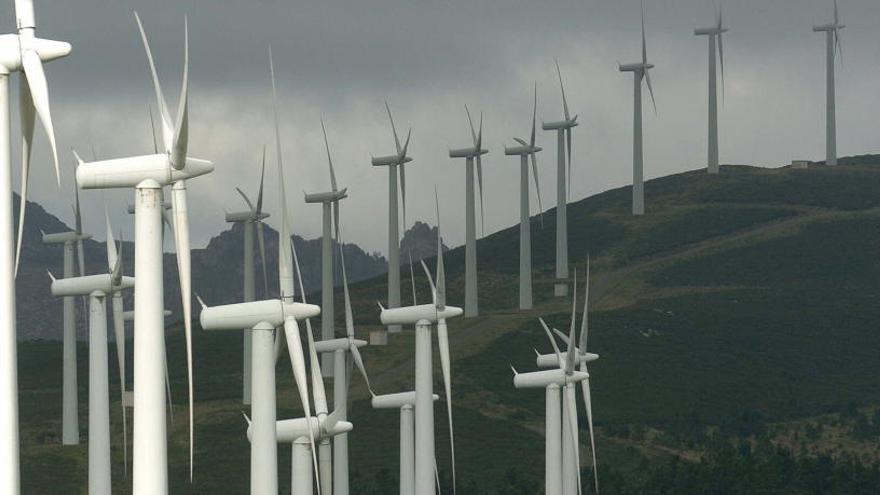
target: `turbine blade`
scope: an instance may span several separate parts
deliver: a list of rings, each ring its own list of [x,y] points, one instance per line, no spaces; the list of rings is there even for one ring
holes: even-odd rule
[[[337,182],[334,169],[330,151],[329,144],[323,118],[321,118],[321,124],[325,145],[328,160],[330,177],[331,183],[331,190],[335,193],[337,190]]]
[[[588,331],[589,296],[590,292],[590,258],[588,254],[586,266],[586,280],[584,300],[584,307],[581,324],[581,328],[578,348],[581,353],[586,353],[587,349]]]
[[[550,342],[557,357],[558,363],[561,369],[564,361],[559,348],[549,328],[543,318],[539,318],[539,322],[540,322]]]
[[[293,372],[299,395],[305,415],[307,419],[312,417],[308,390],[307,377],[304,356],[298,323],[293,317],[289,317],[285,320],[284,327],[284,331]],[[315,473],[315,480],[318,485],[318,489],[320,494],[320,478],[318,470],[317,451],[315,447],[314,434],[312,428],[309,428],[309,438],[312,451],[313,462]]]
[[[722,103],[724,103],[725,97],[725,91],[724,60],[723,39],[723,35],[719,30],[718,39],[718,46],[720,62],[721,76],[721,83]]]
[[[657,109],[656,102],[653,90],[650,74],[648,70],[645,70],[644,74],[651,98],[655,114],[657,114]]]
[[[57,153],[56,141],[53,123],[50,110],[48,86],[40,57],[34,50],[24,50],[21,55],[22,59],[22,64],[27,82],[32,103],[37,116],[41,122],[49,142],[58,186],[60,187],[60,170]]]
[[[483,237],[485,235],[484,212],[484,203],[483,184],[482,161],[481,156],[477,154],[476,161],[477,176],[478,182],[478,186],[480,197],[480,204],[481,226],[481,233]]]
[[[390,109],[390,108],[386,99],[385,104],[386,109],[391,125],[395,142],[396,148],[397,153],[400,154],[402,150],[399,139]]]
[[[403,228],[404,232],[405,232],[407,228],[406,215],[406,185],[405,166],[401,163],[398,167],[399,178],[400,184],[401,204]]]
[[[235,189],[238,193],[241,196],[251,212],[255,212],[256,210],[253,204],[246,195],[239,187],[235,187]]]
[[[124,473],[126,480],[128,471],[127,420],[127,410],[124,400],[126,383],[125,366],[125,337],[123,313],[123,301],[121,293],[113,295],[112,302],[112,306],[117,362],[120,381],[120,402],[122,409],[123,431]]]
[[[535,83],[534,88],[534,94],[533,115],[532,126],[531,131],[530,140],[529,142],[531,147],[535,147],[536,133],[536,119],[537,97],[537,83]]]
[[[20,79],[20,114],[22,138],[22,145],[21,182],[19,211],[17,228],[18,228],[16,244],[15,265],[14,273],[17,274],[20,261],[24,230],[24,225],[29,183],[29,177],[34,130],[35,120],[35,112],[32,98],[26,76],[22,73]]]
[[[174,168],[179,170],[185,167],[188,148],[188,77],[189,55],[188,32],[188,22],[185,16],[184,28],[184,64],[181,91],[178,104],[177,119],[175,128],[171,154],[171,163]]]
[[[589,430],[590,435],[591,449],[593,465],[595,489],[596,493],[599,494],[599,488],[597,466],[595,442],[595,437],[593,423],[591,399],[591,393],[589,379],[589,378],[581,382],[582,391],[584,399],[585,406]],[[581,371],[588,372],[587,369],[586,363],[581,363]]]
[[[561,71],[559,66],[558,59],[556,61],[556,65],[561,91],[563,103],[564,117],[566,121],[570,121],[570,115],[566,97],[564,89],[563,80],[561,75]]]
[[[177,181],[172,188],[172,205],[174,216],[174,234],[177,257],[186,343],[187,362],[189,419],[190,461],[190,480],[192,483],[193,475],[194,435],[193,425],[194,410],[192,352],[191,267],[189,229],[188,217],[186,187],[185,181]]]
[[[320,416],[328,414],[328,408],[326,396],[326,392],[324,386],[320,363],[315,347],[314,339],[309,318],[306,322],[307,329],[306,330],[310,364],[312,389],[315,407],[315,413]]]
[[[475,148],[477,147],[477,137],[471,116],[471,115],[467,106],[466,104],[465,107],[466,113],[468,120],[472,137],[472,141]]]
[[[114,279],[119,263],[119,258],[114,237],[112,231],[112,229],[109,217],[109,213],[105,205],[106,238],[106,247],[107,255],[108,271],[114,273]]]
[[[265,298],[269,298],[268,279],[266,257],[266,253],[263,221],[259,221],[257,224],[259,253],[260,255],[264,286],[264,294]]]
[[[345,264],[344,252],[340,243],[339,247],[340,257],[340,262],[342,269],[343,284],[345,304],[345,311],[346,331],[349,342],[349,349],[352,356],[352,360],[359,370],[365,381],[371,396],[375,396],[371,387],[369,379],[359,350],[353,342],[355,334],[354,331],[353,314]]]
[[[572,284],[573,290],[573,296],[572,311],[570,323],[566,364],[565,371],[569,375],[573,372],[576,360],[576,352],[577,350],[575,328],[577,300],[577,270],[575,270]]]
[[[572,162],[572,128],[568,127],[565,131],[567,144],[567,166],[568,180],[566,185],[567,187],[567,196],[570,200],[571,194],[571,184]]]
[[[645,9],[644,0],[642,0],[641,5],[641,24],[642,46],[642,63],[647,65],[647,51],[646,44],[645,21]]]
[[[413,300],[413,306],[418,305],[417,300],[416,288],[415,283],[415,277],[414,273],[412,255],[411,250],[409,250],[408,253],[410,274],[411,278],[411,284]]]
[[[453,492],[455,492],[456,482],[455,460],[454,437],[451,388],[451,365],[447,325],[445,319],[440,319],[437,323],[437,332],[439,353],[446,397],[449,427],[452,467],[452,474]]]
[[[279,193],[281,210],[281,219],[279,233],[279,290],[282,299],[292,300],[295,292],[295,286],[292,273],[293,265],[290,236],[290,229],[287,210],[288,206],[284,181],[279,119],[277,107],[277,92],[271,46],[269,50],[270,76],[271,80],[276,151],[276,157],[278,168]]]
[[[154,87],[162,126],[163,145],[165,153],[170,153],[174,135],[174,125],[171,119],[158,77],[150,46],[141,20],[136,10],[134,14],[149,63]]]
[[[436,188],[435,189],[435,204],[437,219],[437,273],[436,277],[437,281],[437,289],[436,304],[439,310],[444,310],[446,297],[445,270],[442,244],[442,236],[440,226],[439,201]]]
[[[434,283],[433,277],[430,272],[424,260],[421,260],[421,264],[426,275],[428,279],[432,294],[432,303],[436,305],[437,303],[437,289]]]
[[[536,154],[534,152],[530,154],[532,170],[538,202],[539,208],[539,215],[541,222],[541,226],[543,229],[543,209],[540,189],[538,172],[537,171]]]
[[[154,119],[153,111],[150,105],[149,110],[150,122],[152,134],[154,154],[159,154],[159,149],[158,144]]]
[[[256,212],[257,216],[261,215],[262,211],[263,202],[264,182],[265,175],[266,153],[266,149],[265,144],[263,147],[261,163],[261,169],[260,184],[258,192],[256,207]]]
[[[582,485],[580,469],[580,454],[579,447],[578,424],[575,389],[573,384],[567,384],[564,389],[563,402],[563,406],[567,408],[568,423],[569,433],[571,437],[571,442],[573,450],[574,466],[574,470],[577,474],[577,480],[578,494],[582,495]]]

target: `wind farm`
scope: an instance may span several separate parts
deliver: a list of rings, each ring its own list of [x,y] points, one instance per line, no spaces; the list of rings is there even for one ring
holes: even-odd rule
[[[0,491],[7,493],[487,494],[686,493],[873,493],[880,488],[880,407],[877,323],[880,159],[867,115],[875,104],[862,83],[880,76],[866,57],[873,31],[864,24],[878,8],[862,0],[824,1],[800,10],[789,0],[762,7],[689,1],[672,6],[638,0],[553,16],[560,6],[543,5],[509,13],[494,0],[482,0],[454,14],[412,5],[322,5],[309,12],[224,0],[211,8],[76,6],[65,19],[59,6],[16,0],[5,75],[18,70],[20,124],[6,130],[21,133],[21,177],[13,177],[10,140],[0,150],[6,160],[6,291],[0,291],[7,312],[0,378]],[[841,12],[847,14],[847,52],[859,61],[859,84],[842,67]],[[70,44],[35,38],[35,14]],[[825,70],[817,70],[816,39],[805,26],[825,35]],[[635,39],[642,44],[638,63],[615,60]],[[159,75],[180,81],[178,100],[167,99]],[[143,102],[156,102],[158,117],[144,133]],[[82,10],[112,19],[113,29],[84,22]],[[538,160],[556,139],[555,168],[539,166]],[[70,149],[75,168],[59,167],[58,150]],[[633,72],[633,89],[622,83],[620,72]],[[394,22],[374,15],[392,6]],[[692,36],[708,38],[708,86],[705,47]],[[643,120],[646,95],[655,111]],[[86,70],[77,61],[103,60]],[[90,161],[75,150],[92,148]]]

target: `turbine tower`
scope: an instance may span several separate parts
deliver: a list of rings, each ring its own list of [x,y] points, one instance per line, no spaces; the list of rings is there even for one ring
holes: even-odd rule
[[[322,205],[323,214],[322,221],[323,226],[322,241],[322,297],[321,340],[330,340],[335,337],[334,286],[333,250],[332,246],[334,235],[337,243],[339,239],[339,202],[347,196],[347,188],[338,189],[324,123],[322,118],[321,124],[328,160],[331,190],[327,192],[305,194],[305,203],[318,203]],[[333,354],[323,354],[322,359],[322,376],[330,377],[334,376]],[[331,216],[333,225],[333,233],[331,233]]]
[[[160,110],[164,150],[160,153],[85,163],[78,155],[77,181],[81,189],[135,188],[135,271],[138,281],[135,288],[134,361],[133,494],[138,495],[160,495],[168,492],[167,428],[165,410],[165,357],[163,255],[162,242],[163,186],[172,186],[173,225],[183,311],[182,315],[186,339],[189,407],[190,480],[193,472],[193,408],[191,298],[191,266],[186,181],[213,172],[213,163],[188,156],[188,31],[185,23],[183,80],[176,121],[172,121],[158,78],[147,38],[139,17],[134,13],[146,53]]]
[[[265,147],[263,150],[260,181],[256,204],[256,206],[239,187],[236,190],[249,208],[245,211],[226,213],[226,222],[231,223],[241,223],[243,228],[244,245],[243,266],[243,301],[247,302],[256,300],[256,287],[254,273],[254,240],[257,236],[262,267],[264,287],[264,297],[268,297],[268,281],[267,277],[263,220],[271,215],[263,211],[263,199],[265,164]],[[251,335],[248,330],[244,330],[243,341],[243,376],[242,390],[243,404],[251,404]]]
[[[535,85],[535,92],[531,133],[529,143],[520,138],[513,138],[520,145],[509,148],[505,147],[505,156],[520,156],[520,222],[519,303],[519,310],[529,310],[533,307],[532,286],[531,242],[530,221],[529,182],[529,161],[531,160],[532,170],[539,206],[539,214],[543,214],[537,170],[536,154],[543,149],[535,144],[536,128],[536,116],[537,88]]]
[[[388,166],[389,193],[388,226],[388,299],[387,303],[389,308],[396,308],[400,306],[400,263],[399,250],[400,244],[398,208],[398,171],[400,182],[399,186],[402,208],[402,216],[404,227],[406,226],[406,201],[405,164],[412,161],[411,157],[407,156],[407,151],[411,135],[411,128],[407,133],[405,144],[401,146],[390,109],[386,100],[385,106],[390,121],[396,148],[396,154],[379,157],[371,157],[372,166]],[[370,344],[375,345],[387,345],[387,334],[381,333],[371,335]],[[388,332],[397,333],[401,331],[400,325],[393,324],[387,327]]]
[[[416,404],[416,395],[413,391],[373,396],[371,403],[374,409],[400,409],[399,424],[399,491],[400,495],[410,495],[415,493],[415,443],[414,412]],[[437,401],[440,397],[433,393],[432,400]]]
[[[836,136],[836,114],[835,91],[835,52],[839,52],[841,62],[843,57],[840,39],[840,32],[845,26],[839,20],[837,0],[834,0],[833,23],[813,27],[813,32],[824,32],[826,36],[826,165],[837,165]]]
[[[62,405],[62,445],[79,445],[77,365],[75,306],[75,297],[63,297],[63,368]],[[85,275],[85,268],[83,246],[83,241],[92,237],[82,232],[82,222],[78,190],[74,185],[76,200],[74,210],[76,228],[72,231],[48,234],[43,233],[41,241],[45,244],[63,244],[63,277],[66,279],[74,277],[74,254],[76,250],[79,273],[80,277]]]
[[[415,372],[415,454],[414,459],[415,495],[435,495],[435,454],[433,400],[433,387],[431,325],[437,324],[438,349],[441,360],[450,426],[450,438],[452,442],[451,385],[451,377],[449,365],[449,347],[445,320],[459,316],[463,313],[461,308],[445,305],[445,277],[442,253],[442,238],[439,233],[439,207],[438,209],[438,229],[437,284],[432,286],[434,297],[434,303],[390,309],[381,308],[380,319],[383,324],[415,325]],[[454,442],[452,448],[453,484],[455,484]]]
[[[644,181],[643,158],[642,115],[642,81],[645,80],[656,112],[656,105],[649,70],[653,68],[653,64],[648,63],[646,45],[644,13],[644,2],[642,2],[642,20],[641,24],[642,42],[642,61],[637,63],[619,65],[619,72],[632,72],[634,76],[633,153],[633,178],[632,201],[632,214],[638,216],[644,214]]]
[[[482,174],[482,156],[489,152],[482,148],[482,114],[480,115],[479,132],[475,132],[474,126],[467,106],[465,106],[473,142],[473,146],[465,148],[449,150],[449,158],[465,158],[466,163],[465,174],[466,236],[465,253],[465,317],[475,317],[479,315],[478,300],[476,228],[474,178],[474,165],[476,162],[476,168],[480,197],[480,205],[481,225],[484,229]]]
[[[15,0],[16,34],[3,36],[0,45],[0,120],[4,127],[0,133],[0,220],[0,312],[0,405],[0,468],[0,493],[14,495],[20,492],[18,403],[16,322],[15,301],[15,280],[23,236],[29,172],[35,117],[39,117],[48,138],[54,163],[57,182],[60,188],[60,177],[54,130],[50,112],[48,88],[42,64],[66,56],[71,52],[71,44],[35,37],[36,26],[33,0]],[[20,72],[20,111],[22,139],[22,174],[17,243],[13,241],[14,231],[12,205],[12,175],[10,141],[10,106],[9,77],[12,72]]]
[[[108,348],[106,297],[133,287],[135,283],[134,278],[122,276],[122,256],[118,255],[108,220],[107,247],[109,273],[104,274],[60,279],[55,279],[50,272],[52,295],[58,297],[89,296],[89,398],[88,485],[90,494],[101,495],[111,493],[110,430],[109,403]],[[121,377],[124,370],[119,369]]]
[[[556,65],[562,97],[564,120],[555,122],[542,123],[542,130],[557,132],[557,151],[558,155],[557,172],[556,253],[554,296],[563,297],[568,294],[568,246],[567,223],[567,205],[571,176],[572,129],[578,125],[577,119],[579,115],[570,116],[561,73],[557,60]],[[566,181],[566,158],[567,157],[568,178]]]
[[[718,124],[717,84],[716,51],[720,62],[722,86],[722,95],[724,90],[724,71],[723,34],[729,30],[723,27],[723,12],[720,6],[717,15],[717,21],[715,26],[706,28],[699,28],[694,31],[695,36],[707,36],[709,43],[709,70],[708,109],[709,113],[708,120],[708,154],[707,169],[710,174],[717,174],[719,170]]]

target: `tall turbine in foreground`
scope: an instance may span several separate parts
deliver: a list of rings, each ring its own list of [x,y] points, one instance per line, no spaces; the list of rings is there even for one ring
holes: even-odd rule
[[[230,223],[241,223],[243,228],[244,245],[243,266],[243,301],[247,302],[256,300],[256,287],[254,273],[254,241],[256,236],[258,241],[259,251],[261,261],[264,286],[264,297],[268,297],[268,282],[266,266],[265,247],[263,220],[271,215],[263,211],[263,200],[265,165],[265,149],[264,147],[262,159],[260,182],[257,198],[255,205],[240,188],[235,188],[249,209],[245,211],[226,213],[226,221]],[[243,341],[243,404],[251,404],[251,334],[249,330],[244,330]]]
[[[406,141],[402,147],[400,142],[389,106],[386,101],[385,106],[390,121],[396,148],[396,154],[379,157],[371,157],[372,166],[387,166],[389,183],[388,196],[389,201],[388,218],[388,308],[395,308],[400,306],[400,260],[399,253],[400,243],[398,207],[398,171],[400,180],[399,188],[402,206],[402,215],[404,227],[406,226],[406,201],[405,164],[412,161],[411,157],[407,156],[407,151],[411,135],[411,128],[407,133]],[[371,345],[387,345],[387,334],[381,332],[377,334],[371,334]],[[387,327],[388,332],[396,333],[401,331],[401,325],[393,324]]]
[[[633,215],[644,215],[644,177],[643,154],[642,117],[642,81],[645,80],[656,112],[656,105],[649,70],[653,68],[653,64],[648,63],[647,58],[644,13],[644,3],[642,3],[642,20],[641,24],[642,44],[642,61],[637,63],[619,65],[619,72],[632,72],[634,76],[633,152],[633,172],[632,211]]]
[[[709,43],[709,77],[708,82],[709,86],[708,93],[708,150],[707,169],[710,174],[717,174],[719,170],[718,124],[717,84],[716,51],[720,61],[720,65],[722,85],[722,95],[724,90],[724,69],[723,34],[729,30],[723,27],[723,12],[720,7],[717,14],[717,22],[715,26],[707,28],[699,28],[694,31],[695,36],[707,36]]]
[[[63,297],[63,368],[62,407],[62,445],[79,445],[77,366],[77,344],[75,315],[76,311],[74,296]],[[41,241],[45,244],[63,244],[63,277],[66,279],[74,277],[74,256],[75,250],[78,256],[79,276],[85,276],[83,241],[92,237],[82,232],[82,223],[78,191],[75,186],[75,229],[72,231],[48,234],[43,233]]]
[[[52,294],[57,297],[88,296],[89,300],[89,406],[88,477],[89,495],[109,495],[111,491],[110,426],[107,321],[106,303],[107,297],[133,287],[135,282],[134,278],[122,276],[122,257],[118,255],[108,220],[107,246],[108,258],[108,273],[104,274],[60,279],[55,279],[50,272]],[[124,373],[120,368],[120,377]]]
[[[67,56],[71,50],[70,44],[35,37],[34,0],[14,0],[17,33],[0,37],[0,122],[4,128],[0,132],[0,493],[15,495],[20,491],[17,357],[15,297],[15,279],[23,235],[31,152],[36,113],[42,123],[48,138],[54,163],[56,178],[60,187],[60,177],[54,131],[50,111],[47,81],[43,69],[43,63]],[[12,174],[10,142],[10,104],[9,77],[12,72],[20,72],[20,100],[19,107],[22,137],[22,174],[17,243],[14,239],[12,200]]]
[[[445,284],[445,271],[442,254],[442,238],[440,234],[438,207],[438,229],[437,284],[432,286],[434,296],[432,304],[417,305],[391,309],[382,308],[380,318],[383,324],[415,325],[415,454],[414,459],[415,495],[435,495],[435,457],[433,395],[433,377],[431,331],[431,325],[436,323],[439,350],[448,410],[451,442],[453,437],[452,432],[450,355],[445,320],[459,316],[463,313],[461,308],[446,305]],[[452,451],[453,484],[455,484],[455,459],[453,442]]]
[[[475,131],[469,110],[465,107],[472,137],[473,145],[466,148],[450,150],[449,154],[450,158],[465,158],[466,163],[465,174],[466,239],[465,248],[465,317],[475,317],[479,315],[478,301],[476,223],[474,179],[474,166],[475,162],[480,196],[480,204],[481,226],[484,226],[482,176],[482,156],[489,152],[482,148],[482,114],[480,115],[479,132]]]
[[[182,303],[187,352],[189,410],[190,480],[193,472],[193,407],[191,301],[191,267],[186,180],[213,172],[212,162],[188,157],[188,30],[185,25],[183,80],[176,121],[172,121],[158,78],[148,41],[139,18],[135,13],[136,20],[148,59],[160,113],[164,149],[160,153],[84,163],[78,156],[77,183],[84,189],[135,188],[135,272],[138,280],[135,290],[134,361],[133,491],[135,495],[160,495],[168,492],[167,430],[165,408],[165,356],[163,254],[162,244],[163,186],[172,186],[173,224]]]
[[[564,117],[562,121],[546,123],[542,123],[542,130],[557,131],[557,151],[558,155],[557,174],[556,244],[556,254],[555,275],[557,280],[554,286],[554,296],[561,297],[568,295],[568,247],[567,224],[567,202],[569,195],[571,176],[572,129],[578,125],[578,115],[570,116],[560,68],[557,60],[556,65],[562,97]],[[566,179],[566,157],[568,174]]]
[[[826,165],[837,165],[836,136],[836,114],[835,91],[835,51],[839,53],[842,62],[842,46],[840,42],[840,32],[845,26],[839,20],[837,0],[834,0],[833,23],[813,27],[813,32],[824,32],[826,36]]]
[[[505,156],[520,156],[520,247],[519,254],[520,258],[519,269],[519,310],[526,310],[531,309],[533,304],[532,291],[531,235],[530,230],[529,175],[529,160],[531,160],[532,170],[539,206],[539,214],[543,214],[537,170],[536,154],[543,149],[535,145],[536,129],[536,117],[537,87],[535,91],[531,134],[529,143],[520,138],[514,138],[520,146],[505,148]]]
[[[333,249],[332,247],[334,236],[338,244],[339,238],[339,202],[347,196],[347,188],[338,189],[337,182],[324,123],[322,118],[321,123],[327,154],[331,190],[327,192],[305,194],[305,203],[318,203],[322,205],[323,214],[322,219],[323,228],[322,239],[322,296],[321,341],[335,338],[334,285]],[[322,359],[322,374],[326,377],[334,376],[333,354],[323,354]],[[332,218],[333,230],[331,234],[331,220]]]

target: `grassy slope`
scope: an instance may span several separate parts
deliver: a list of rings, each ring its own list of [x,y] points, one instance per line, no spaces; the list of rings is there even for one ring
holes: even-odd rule
[[[594,259],[592,335],[589,346],[603,358],[591,368],[601,461],[636,466],[640,454],[669,455],[656,449],[645,452],[601,432],[618,424],[639,424],[662,428],[686,415],[712,426],[750,410],[777,421],[836,411],[851,404],[880,404],[879,363],[873,350],[878,348],[878,268],[874,258],[879,242],[880,172],[868,158],[858,164],[804,171],[727,167],[716,178],[695,171],[648,182],[648,216],[635,219],[628,214],[628,188],[616,189],[569,205],[570,252],[580,270],[588,250]],[[532,221],[537,309],[528,313],[515,312],[518,231],[515,227],[491,235],[480,242],[482,318],[453,322],[451,332],[456,386],[454,396],[460,484],[475,484],[486,493],[511,469],[540,476],[543,462],[542,436],[543,393],[512,390],[509,362],[522,371],[534,369],[532,348],[549,349],[533,317],[543,314],[562,329],[567,323],[568,302],[548,298],[552,270],[554,210],[544,214],[544,228]],[[249,458],[240,413],[240,336],[201,333],[197,335],[196,486],[187,485],[183,348],[179,333],[168,337],[176,406],[171,442],[172,484],[176,493],[245,493]],[[20,352],[25,493],[79,493],[86,484],[86,447],[62,448],[56,444],[60,431],[60,343],[24,343]],[[352,448],[353,476],[370,481],[384,469],[394,478],[397,471],[397,418],[394,412],[376,412],[368,408],[366,391],[355,374]],[[385,393],[412,387],[412,335],[393,336],[391,346],[363,350],[376,392]],[[374,300],[384,299],[383,280],[374,278],[353,287],[359,331],[364,336],[377,320]],[[279,418],[296,414],[293,385],[286,360],[279,365]],[[463,249],[448,253],[449,301],[463,300]],[[118,402],[112,404],[116,487],[124,494]],[[437,404],[438,463],[444,471],[448,465],[444,403]],[[80,348],[81,434],[86,438],[86,347]],[[279,448],[282,491],[289,485],[289,448]],[[424,277],[417,272],[420,301],[429,299]]]

